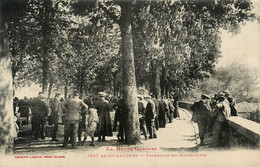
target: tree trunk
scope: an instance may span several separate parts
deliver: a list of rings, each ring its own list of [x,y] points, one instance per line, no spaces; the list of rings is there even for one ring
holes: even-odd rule
[[[125,111],[127,115],[126,137],[125,142],[128,144],[135,144],[140,143],[140,131],[138,114],[137,97],[136,83],[135,72],[134,60],[133,45],[132,37],[131,16],[131,10],[132,2],[130,1],[123,1],[125,2],[120,2],[121,10],[121,17],[119,23],[120,28],[121,32],[122,42],[122,48],[123,70],[123,102]]]
[[[161,83],[160,81],[161,85],[161,96],[166,96],[166,69],[164,65],[162,68]]]
[[[65,84],[64,93],[64,98],[67,99],[68,93],[68,88]]]
[[[83,70],[85,69],[81,68],[80,75],[80,95],[83,96],[84,86],[84,73],[83,75],[84,71]]]
[[[13,148],[13,143],[14,133],[12,133],[15,127],[14,126],[13,100],[13,82],[12,77],[11,62],[11,58],[9,46],[9,42],[7,29],[8,25],[3,15],[2,11],[1,11],[0,16],[0,22],[1,20],[0,27],[1,25],[0,32],[0,85],[0,120],[0,154],[3,153],[8,153],[12,152]],[[1,2],[0,5],[1,9],[3,4]]]
[[[42,68],[43,69],[42,84],[42,93],[43,91],[46,95],[48,88],[48,62],[46,61],[44,61]]]
[[[42,29],[41,29],[43,36],[43,64],[42,62],[43,68],[42,66],[43,72],[42,89],[42,91],[46,94],[48,90],[48,84],[50,77],[49,79],[50,67],[50,63],[48,58],[49,56],[49,46],[51,42],[50,39],[50,26],[49,17],[50,13],[51,1],[47,0],[45,0],[43,4],[42,19]]]
[[[48,94],[48,99],[50,99],[52,93],[53,85],[54,84],[53,80],[50,80]]]
[[[152,92],[155,97],[155,98],[160,99],[161,97],[160,79],[160,74],[157,60],[151,60],[152,77],[152,81],[153,80],[151,84],[151,88]]]

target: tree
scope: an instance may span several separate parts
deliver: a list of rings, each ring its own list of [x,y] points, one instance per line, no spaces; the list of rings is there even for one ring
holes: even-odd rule
[[[122,48],[123,70],[123,100],[124,108],[127,114],[126,139],[126,143],[131,144],[135,144],[139,142],[140,142],[140,134],[138,114],[136,90],[135,68],[134,61],[133,45],[132,34],[131,18],[132,12],[132,2],[126,1],[127,2],[123,2],[119,3],[121,8],[121,18],[120,16],[119,24],[121,32],[122,40]]]
[[[95,7],[95,5],[99,8],[104,12],[102,16],[107,18],[107,20],[112,20],[113,22],[118,24],[120,29],[122,41],[122,53],[123,73],[123,77],[122,81],[123,85],[123,102],[125,110],[127,114],[126,143],[131,144],[135,144],[140,142],[140,132],[138,118],[136,90],[135,70],[133,49],[132,32],[131,20],[133,1],[116,1],[98,2],[97,4],[93,5],[93,1],[89,2],[79,1],[78,5],[75,6],[82,11],[87,10],[81,7],[86,5],[88,11],[92,11]]]
[[[1,24],[0,31],[0,87],[0,98],[1,96],[0,105],[0,120],[1,118],[0,125],[0,153],[7,153],[12,152],[13,146],[13,139],[14,135],[13,133],[14,129],[13,106],[13,86],[11,64],[11,58],[9,45],[8,30],[8,24],[13,17],[23,17],[24,13],[26,9],[26,5],[25,1],[15,1],[5,0],[0,2],[0,26]]]
[[[191,1],[181,0],[176,2],[170,1],[156,1],[139,3],[139,9],[136,13],[136,23],[134,29],[137,32],[134,32],[136,40],[136,52],[139,60],[157,60],[161,69],[159,69],[161,76],[161,83],[162,95],[170,92],[174,92],[184,94],[193,89],[199,81],[210,76],[213,71],[214,65],[220,55],[220,46],[219,29],[222,28],[235,32],[239,31],[239,26],[244,22],[255,17],[251,12],[252,4],[248,1],[243,0],[239,1]],[[157,42],[163,49],[163,54],[155,54],[155,56],[150,56],[149,50]],[[148,78],[152,76],[148,72],[145,78],[150,82]],[[144,74],[143,73],[137,75],[137,79]],[[151,69],[151,71],[157,71]]]

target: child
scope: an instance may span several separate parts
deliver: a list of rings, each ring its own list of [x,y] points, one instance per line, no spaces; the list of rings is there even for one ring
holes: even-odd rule
[[[14,117],[14,123],[13,121],[14,127],[12,131],[11,132],[12,137],[13,135],[13,139],[17,138],[18,137],[19,127],[16,122],[17,121],[17,117],[15,115]]]
[[[96,130],[97,126],[97,124],[99,120],[98,116],[97,111],[93,106],[90,106],[89,111],[89,117],[87,118],[86,125],[86,130],[84,135],[84,139],[82,144],[84,145],[85,140],[86,141],[88,134],[91,138],[92,140],[92,144],[91,142],[90,146],[94,146],[94,134]]]

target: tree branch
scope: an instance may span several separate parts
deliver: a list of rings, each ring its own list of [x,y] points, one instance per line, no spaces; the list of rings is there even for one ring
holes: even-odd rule
[[[118,23],[119,22],[119,18],[113,13],[108,10],[107,7],[108,6],[106,6],[101,2],[98,3],[98,4],[103,11],[115,22]]]

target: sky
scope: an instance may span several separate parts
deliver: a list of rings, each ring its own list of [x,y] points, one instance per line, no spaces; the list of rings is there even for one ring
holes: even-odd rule
[[[217,67],[224,67],[229,65],[234,62],[241,64],[243,64],[251,68],[256,68],[260,69],[260,24],[256,21],[252,22],[247,22],[246,25],[242,26],[241,29],[240,33],[236,35],[233,35],[223,30],[221,35],[222,43],[221,48],[222,56],[218,61]],[[253,1],[254,7],[254,11],[259,17],[260,15],[260,2],[259,0],[258,0]]]

